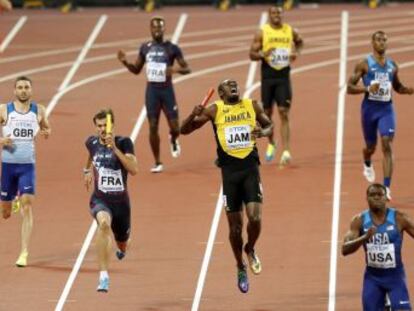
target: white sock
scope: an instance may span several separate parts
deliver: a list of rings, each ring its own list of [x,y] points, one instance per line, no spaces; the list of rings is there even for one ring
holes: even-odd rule
[[[109,278],[108,272],[106,271],[100,271],[100,279],[107,278]]]

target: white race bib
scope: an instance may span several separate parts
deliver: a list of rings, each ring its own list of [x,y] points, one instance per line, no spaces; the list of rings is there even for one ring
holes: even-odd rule
[[[392,85],[390,81],[378,81],[372,80],[371,84],[377,83],[379,82],[380,84],[378,91],[375,93],[371,93],[370,91],[368,98],[371,100],[386,102],[390,102],[391,98]]]
[[[396,268],[395,251],[394,244],[375,244],[370,243],[366,244],[367,252],[367,264],[369,267],[385,269],[392,268]]]
[[[120,170],[115,170],[104,168],[99,168],[98,171],[98,189],[103,192],[121,192],[125,190],[122,177],[122,171]]]
[[[277,48],[272,51],[272,52],[269,57],[269,61],[271,66],[273,67],[282,68],[289,66],[290,62],[290,49],[286,48]]]
[[[165,82],[166,80],[166,74],[167,64],[163,63],[152,62],[148,62],[146,66],[147,81],[152,82]]]
[[[230,126],[225,128],[225,136],[226,144],[229,150],[235,149],[239,149],[248,148],[252,145],[251,138],[251,133],[250,126],[248,125],[241,125],[239,126]]]

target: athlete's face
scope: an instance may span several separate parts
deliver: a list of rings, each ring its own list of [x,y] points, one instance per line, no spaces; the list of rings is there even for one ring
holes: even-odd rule
[[[160,20],[153,20],[151,23],[150,27],[151,33],[153,40],[158,41],[162,41],[165,29],[165,25],[164,21]]]
[[[236,81],[234,80],[229,80],[231,79],[221,82],[219,89],[220,89],[220,96],[226,101],[230,103],[234,103],[238,102],[240,98],[240,94],[238,85]]]
[[[106,137],[106,118],[102,118],[104,119],[96,119],[95,121],[95,125],[97,134],[101,140],[105,139]]]
[[[380,209],[385,209],[387,200],[385,190],[381,187],[377,187],[373,186],[369,188],[367,195],[367,199],[369,206],[370,210],[375,211],[382,210]]]
[[[387,48],[387,37],[385,34],[381,33],[377,33],[374,37],[372,41],[372,45],[374,50],[378,53],[380,54],[384,54]]]
[[[269,10],[268,14],[269,16],[269,20],[272,26],[279,26],[282,24],[283,10],[281,7],[271,7]]]
[[[24,103],[29,101],[32,95],[32,86],[30,81],[22,80],[21,80],[16,83],[14,92],[17,99],[19,101]]]

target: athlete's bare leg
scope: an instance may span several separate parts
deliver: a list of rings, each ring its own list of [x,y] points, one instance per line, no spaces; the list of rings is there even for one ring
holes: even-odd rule
[[[105,211],[101,211],[97,213],[96,218],[98,225],[97,233],[96,237],[97,255],[98,255],[99,267],[100,271],[107,271],[109,264],[109,258],[111,250],[111,242],[112,244],[111,235],[111,217],[109,213]]]
[[[242,231],[243,225],[243,216],[242,212],[226,212],[227,217],[229,226],[229,239],[232,247],[233,253],[237,263],[238,269],[244,269],[245,267],[242,257],[243,245]]]

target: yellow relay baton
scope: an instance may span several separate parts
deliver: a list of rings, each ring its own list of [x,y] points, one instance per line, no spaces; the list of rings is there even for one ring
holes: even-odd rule
[[[107,113],[106,116],[106,128],[105,130],[107,135],[110,134],[108,135],[112,134],[113,126],[112,121],[111,114]],[[107,145],[108,148],[112,147],[110,146],[112,145]]]

